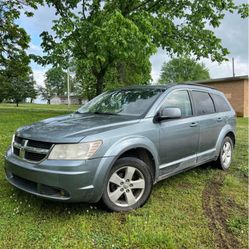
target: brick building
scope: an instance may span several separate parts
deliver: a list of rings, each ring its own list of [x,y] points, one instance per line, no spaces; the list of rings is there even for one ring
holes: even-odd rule
[[[246,76],[240,76],[224,78],[212,79],[204,81],[196,81],[191,83],[194,83],[205,84],[223,92],[224,93],[236,112],[237,116],[249,117],[249,90],[248,75],[244,75]]]

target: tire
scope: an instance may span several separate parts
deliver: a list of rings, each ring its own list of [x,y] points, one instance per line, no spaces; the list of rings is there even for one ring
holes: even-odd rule
[[[130,157],[125,157],[117,160],[110,172],[106,180],[104,185],[104,189],[102,197],[102,202],[109,210],[118,212],[134,210],[144,205],[150,196],[153,184],[153,180],[152,175],[148,166],[142,161],[136,158]]]
[[[216,162],[216,164],[220,169],[224,170],[228,170],[231,164],[232,160],[232,154],[234,146],[233,142],[231,138],[227,136],[228,137],[225,137],[222,143],[219,156]]]

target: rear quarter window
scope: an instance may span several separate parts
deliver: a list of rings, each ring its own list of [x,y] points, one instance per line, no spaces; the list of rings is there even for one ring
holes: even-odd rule
[[[216,112],[225,112],[230,111],[230,108],[228,104],[224,98],[224,97],[221,96],[216,94],[211,94],[211,96],[214,102],[215,106]]]
[[[192,91],[192,96],[195,104],[195,108],[197,113],[197,115],[205,115],[215,113],[214,103],[213,102],[210,96],[207,92],[196,91]]]

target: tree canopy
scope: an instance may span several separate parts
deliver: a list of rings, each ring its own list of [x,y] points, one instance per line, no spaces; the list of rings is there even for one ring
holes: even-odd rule
[[[27,0],[23,1],[19,0],[1,0],[0,3],[0,67],[3,69],[8,60],[10,60],[16,56],[23,56],[24,52],[29,46],[30,38],[26,31],[18,25],[18,24],[14,21],[20,17],[20,12],[26,7],[30,7],[34,9],[37,9],[37,4],[42,3],[42,0]],[[33,13],[29,11],[23,11],[26,16],[32,16]]]
[[[34,99],[38,93],[35,89],[35,81],[34,81],[31,69],[28,65],[29,61],[28,57],[24,55],[20,56],[16,54],[12,59],[5,62],[5,66],[4,70],[0,70],[0,99],[2,100],[4,99],[10,101],[14,101],[18,107],[18,103],[28,98]]]
[[[37,4],[43,2],[38,0],[24,0],[26,1],[14,0],[10,1],[6,0],[2,0],[0,3],[0,102],[4,99],[15,102],[18,106],[19,102],[29,97],[32,99],[36,97],[35,83],[29,63],[30,61],[26,51],[29,45],[30,38],[26,31],[17,24],[16,24],[15,20],[19,18],[22,9],[27,6],[35,8]],[[24,11],[25,16],[32,16],[32,12]]]
[[[175,83],[189,81],[201,80],[205,80],[210,79],[209,71],[208,70],[203,63],[199,63],[195,60],[188,57],[182,57],[178,58],[175,58],[166,63],[164,63],[162,67],[160,76],[159,83],[163,84],[170,83]]]
[[[60,67],[54,67],[50,69],[45,73],[45,87],[39,87],[39,91],[43,98],[44,99],[45,99],[50,103],[51,98],[53,98],[55,96],[64,96],[67,91],[67,73],[63,71],[64,70]]]
[[[20,17],[21,10],[26,16],[33,16],[32,9],[36,9],[39,4],[47,4],[55,8],[57,17],[53,21],[52,34],[45,31],[41,34],[42,42],[41,46],[45,52],[44,56],[31,55],[35,61],[44,65],[51,64],[55,67],[67,68],[73,59],[75,74],[75,91],[83,97],[93,98],[105,89],[111,89],[115,87],[132,84],[149,84],[150,78],[151,64],[149,58],[160,47],[166,50],[170,56],[182,57],[189,55],[196,59],[203,57],[220,62],[226,59],[229,50],[222,47],[220,39],[215,36],[213,29],[219,26],[222,19],[227,11],[232,12],[236,9],[243,19],[248,16],[248,4],[243,4],[236,6],[233,0],[222,0],[218,1],[212,0],[203,1],[195,0],[191,1],[187,0],[176,1],[166,0],[59,0],[1,0],[0,5],[0,77],[5,79],[0,82],[0,101],[9,87],[11,80],[5,80],[11,67],[19,69],[23,76],[30,79],[30,69],[28,65],[26,52],[30,39],[26,31],[14,21]],[[50,86],[46,89],[41,89],[47,97],[51,96]],[[15,60],[19,62],[24,62],[25,66],[16,66]],[[34,90],[28,94],[34,96]],[[22,81],[18,80],[20,87]],[[16,79],[20,79],[21,73]]]
[[[75,60],[79,78],[83,80],[87,77],[91,77],[92,83],[86,87],[96,96],[108,87],[108,77],[112,79],[119,79],[121,84],[130,80],[126,70],[136,68],[141,68],[138,79],[148,84],[149,77],[142,78],[142,72],[150,71],[149,57],[156,52],[156,48],[161,47],[171,55],[182,56],[190,54],[196,58],[205,57],[218,62],[223,61],[228,53],[227,49],[222,47],[220,39],[216,37],[211,28],[218,27],[227,10],[231,12],[237,8],[232,0],[211,1],[187,0],[180,1],[162,0],[132,0],[128,1],[118,0],[108,0],[103,1],[97,0],[46,0],[49,5],[55,7],[58,19],[54,20],[53,31],[55,35],[45,32],[41,33],[43,49],[47,56],[41,57],[34,57],[37,62],[44,64],[52,63],[66,67],[69,56]],[[240,10],[241,14],[245,12]]]

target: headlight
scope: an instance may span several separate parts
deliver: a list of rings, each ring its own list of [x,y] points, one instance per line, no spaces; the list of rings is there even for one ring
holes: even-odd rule
[[[102,141],[97,141],[83,143],[75,144],[59,144],[55,145],[49,155],[48,159],[59,160],[81,160],[88,159],[94,155],[102,144]]]

